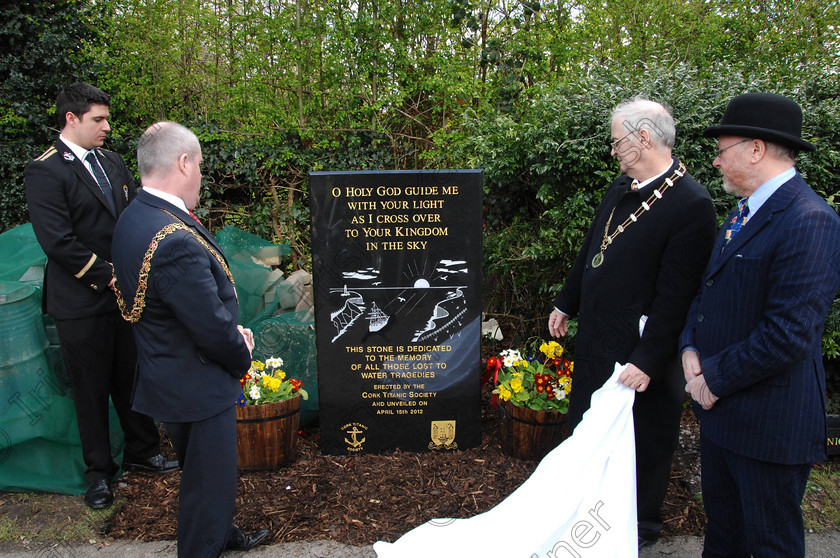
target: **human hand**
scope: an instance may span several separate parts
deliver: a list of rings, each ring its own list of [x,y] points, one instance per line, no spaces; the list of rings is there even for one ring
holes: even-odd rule
[[[624,369],[617,380],[626,386],[631,388],[641,393],[645,391],[650,384],[651,378],[634,365],[635,364],[629,363]]]
[[[688,381],[685,391],[691,394],[692,399],[699,403],[703,409],[708,410],[712,408],[719,399],[718,397],[713,394],[706,383],[704,376],[701,374]]]
[[[549,332],[554,338],[565,337],[568,330],[568,316],[564,314],[556,309],[554,309],[549,316],[548,325]]]
[[[241,325],[237,325],[238,330],[242,336],[249,351],[249,354],[252,354],[255,344],[252,330],[245,328]]]
[[[685,379],[687,383],[702,373],[702,371],[698,352],[691,349],[686,349],[682,354],[681,361]]]

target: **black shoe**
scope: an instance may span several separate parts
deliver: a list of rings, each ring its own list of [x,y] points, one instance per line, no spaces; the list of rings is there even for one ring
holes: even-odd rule
[[[102,509],[107,508],[112,505],[114,497],[108,482],[102,478],[91,482],[84,496],[84,501],[87,506],[92,509]]]
[[[269,534],[269,530],[265,529],[257,531],[251,534],[246,534],[238,528],[234,528],[234,530],[229,536],[225,548],[227,550],[238,550],[243,551],[248,550],[260,544],[266,539]]]
[[[657,538],[652,539],[648,538],[644,538],[640,535],[638,538],[638,549],[640,550],[643,548],[648,547],[653,545],[657,542]]]
[[[178,462],[167,460],[160,454],[148,458],[137,460],[124,460],[123,465],[126,470],[132,469],[164,474],[173,472],[178,469]]]

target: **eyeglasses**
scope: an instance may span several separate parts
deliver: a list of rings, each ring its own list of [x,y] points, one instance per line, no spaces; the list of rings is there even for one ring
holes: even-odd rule
[[[747,138],[723,148],[720,148],[716,150],[716,158],[717,158],[721,157],[722,153],[726,150],[737,145],[747,142],[752,141],[752,139],[751,138]]]
[[[621,138],[612,142],[611,143],[611,150],[615,150],[617,146],[618,145],[628,137],[633,134],[636,133],[636,130],[633,130]]]

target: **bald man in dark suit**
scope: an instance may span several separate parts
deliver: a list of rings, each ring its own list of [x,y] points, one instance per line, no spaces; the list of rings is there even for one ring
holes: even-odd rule
[[[199,140],[190,130],[174,122],[161,122],[150,127],[139,139],[138,163],[143,189],[118,221],[113,238],[114,265],[125,319],[132,323],[138,348],[139,370],[134,409],[161,418],[172,440],[182,469],[179,499],[178,536],[178,556],[185,558],[214,558],[226,549],[246,550],[264,541],[269,533],[265,529],[248,535],[232,524],[237,486],[237,460],[235,403],[242,392],[240,380],[249,369],[253,339],[250,331],[238,325],[238,302],[233,279],[223,252],[211,234],[189,214],[199,200],[202,156]]]

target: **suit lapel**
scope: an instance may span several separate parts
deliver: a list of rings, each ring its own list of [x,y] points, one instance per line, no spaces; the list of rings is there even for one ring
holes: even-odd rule
[[[104,194],[94,179],[81,160],[77,158],[71,149],[65,144],[61,140],[57,140],[55,145],[56,149],[61,155],[64,162],[70,165],[79,180],[86,186],[93,196],[97,198],[104,208],[110,214],[116,219],[118,217],[112,211],[106,199]]]
[[[221,248],[217,243],[215,237],[195,218],[191,215],[187,214],[187,220],[185,221],[190,227],[194,229],[206,239],[219,253],[227,261]],[[181,212],[182,216],[183,212]]]
[[[798,174],[781,186],[761,207],[756,214],[749,219],[747,223],[721,252],[725,227],[736,213],[735,210],[728,216],[724,226],[721,230],[716,243],[709,269],[709,276],[716,274],[732,257],[739,255],[741,251],[749,249],[749,244],[761,241],[761,233],[772,221],[776,213],[784,210],[801,190],[801,178]]]

